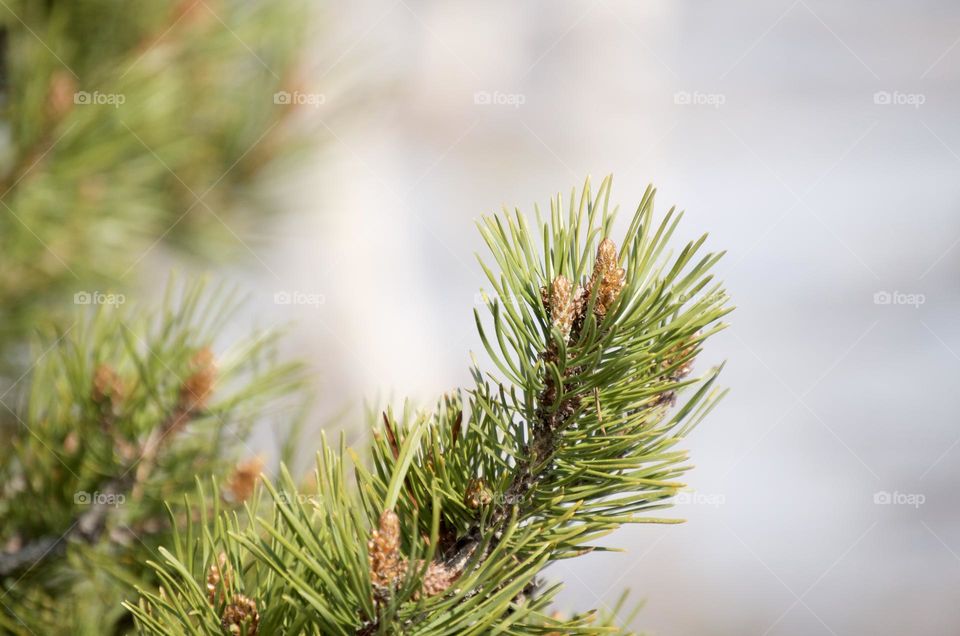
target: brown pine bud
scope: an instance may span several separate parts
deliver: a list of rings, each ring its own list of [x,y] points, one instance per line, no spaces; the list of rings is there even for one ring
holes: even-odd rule
[[[215,606],[220,589],[229,589],[231,584],[229,567],[227,561],[227,555],[222,551],[217,558],[217,562],[211,565],[208,572],[206,587],[210,604]]]
[[[368,542],[368,557],[371,580],[374,586],[383,587],[389,587],[406,569],[399,556],[400,540],[400,524],[398,516],[391,510],[387,510],[382,513],[379,522],[379,528],[372,531],[370,540]]]
[[[553,324],[557,326],[565,338],[569,338],[570,333],[577,319],[582,312],[586,301],[586,292],[581,286],[574,286],[564,275],[557,275],[549,286],[541,287],[541,298]]]
[[[250,498],[254,491],[258,479],[264,467],[264,461],[259,455],[239,463],[229,477],[226,487],[225,494],[229,496],[229,501],[236,503],[241,503]]]
[[[76,453],[80,446],[79,437],[75,431],[72,431],[65,436],[63,443],[63,450],[68,455],[72,455]]]
[[[431,562],[424,575],[423,582],[420,593],[414,595],[415,600],[419,598],[421,594],[428,597],[445,592],[450,587],[457,577],[456,573],[449,570],[443,563]]]
[[[692,357],[683,362],[673,373],[671,378],[677,381],[684,379],[692,372],[694,359]]]
[[[93,401],[99,404],[105,404],[109,403],[111,407],[116,407],[122,401],[125,390],[124,383],[118,374],[108,364],[99,364],[95,369],[91,394]]]
[[[259,623],[259,615],[256,602],[247,596],[236,594],[225,608],[221,618],[221,624],[226,633],[239,635],[256,636]]]
[[[212,393],[217,376],[217,371],[213,353],[209,347],[204,347],[195,353],[190,362],[191,374],[183,384],[180,390],[178,406],[183,411],[190,413],[202,410],[206,405],[209,398]]]
[[[52,73],[47,93],[45,107],[46,113],[51,120],[59,121],[74,108],[77,87],[75,78],[66,70],[57,70]]]
[[[551,286],[551,316],[555,325],[560,329],[564,337],[568,337],[574,321],[579,310],[580,299],[577,297],[583,295],[578,288],[575,292],[571,283],[565,276],[556,276]]]
[[[408,559],[400,557],[400,524],[398,516],[390,509],[382,513],[379,522],[379,528],[372,531],[370,539],[367,544],[371,579],[375,600],[379,602],[386,600],[393,585],[407,574],[410,565]],[[441,593],[449,588],[460,573],[439,562],[431,562],[426,569],[420,589],[413,594],[414,599]],[[418,561],[415,565],[418,571],[423,567],[424,561]]]
[[[491,503],[492,499],[492,494],[486,485],[485,481],[481,479],[469,479],[464,497],[464,502],[466,506],[472,509],[478,509]]]
[[[598,316],[603,317],[616,300],[623,288],[625,276],[625,270],[619,267],[618,255],[615,243],[608,238],[602,241],[598,247],[594,268],[590,282],[591,293],[596,289],[596,298],[594,310]]]
[[[668,377],[670,381],[677,382],[688,376],[692,372],[694,361],[694,354],[696,350],[696,344],[691,344],[689,338],[672,347],[667,353],[666,357],[661,364],[664,369],[672,367],[682,360],[681,364],[671,371]]]

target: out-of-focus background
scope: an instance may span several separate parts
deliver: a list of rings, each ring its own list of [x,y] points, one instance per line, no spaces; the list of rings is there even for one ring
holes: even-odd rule
[[[338,5],[333,23],[342,40],[337,55],[318,65],[315,90],[322,93],[325,74],[360,72],[374,93],[354,105],[347,124],[327,123],[324,113],[346,95],[328,95],[311,116],[321,125],[325,154],[285,190],[292,210],[249,268],[273,316],[298,319],[291,345],[317,365],[323,402],[349,406],[365,398],[412,396],[424,402],[467,380],[468,350],[481,350],[470,315],[482,277],[472,254],[483,250],[472,222],[504,205],[526,209],[593,176],[614,173],[614,198],[630,213],[649,181],[658,187],[658,208],[685,208],[684,239],[709,230],[711,247],[730,250],[720,267],[736,306],[731,328],[713,341],[702,364],[728,360],[723,376],[732,393],[688,442],[696,468],[676,514],[690,519],[684,526],[628,527],[608,541],[628,551],[581,558],[547,572],[567,585],[560,604],[572,610],[613,603],[624,587],[647,602],[632,626],[657,635],[948,634],[960,628],[960,425],[960,332],[958,328],[960,247],[960,6],[947,2],[619,2],[434,2],[403,0]],[[273,306],[277,290],[317,295],[317,304]]]
[[[318,416],[362,441],[362,402],[410,397],[426,405],[449,388],[469,383],[469,352],[482,350],[471,318],[483,279],[473,253],[483,251],[473,220],[504,205],[530,211],[556,193],[613,172],[614,198],[629,214],[650,181],[658,187],[658,209],[686,208],[682,239],[710,231],[710,247],[730,252],[718,268],[737,307],[730,329],[712,340],[701,365],[728,360],[722,378],[732,393],[688,441],[695,468],[675,511],[689,524],[625,528],[607,541],[625,553],[596,554],[553,567],[546,575],[567,583],[558,605],[571,611],[614,604],[623,588],[646,603],[631,627],[661,635],[938,635],[960,629],[960,391],[960,331],[958,327],[960,250],[960,5],[944,1],[839,3],[814,0],[721,3],[613,0],[505,2],[355,0],[321,10],[306,70],[282,92],[312,135],[307,154],[276,172],[271,193],[284,213],[241,226],[222,218],[247,259],[218,272],[254,291],[249,313],[267,324],[293,322],[286,352],[307,358],[317,375]],[[142,296],[161,286],[171,267],[191,268],[161,245],[150,245],[135,265]],[[268,89],[251,81],[249,96]]]

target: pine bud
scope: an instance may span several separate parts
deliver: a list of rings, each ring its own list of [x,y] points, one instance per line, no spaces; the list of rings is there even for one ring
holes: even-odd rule
[[[691,344],[689,338],[674,346],[667,352],[667,356],[662,363],[662,367],[666,369],[675,366],[680,360],[684,360],[680,365],[673,369],[669,376],[670,381],[677,382],[688,376],[692,372],[694,361],[694,354],[696,350],[696,344]]]
[[[400,538],[400,525],[398,516],[391,510],[387,510],[382,513],[379,522],[379,528],[372,531],[368,546],[368,558],[370,570],[371,581],[375,586],[388,587],[405,571],[405,564],[402,564],[399,556]]]
[[[619,296],[624,284],[625,270],[619,267],[618,256],[615,243],[608,238],[602,241],[598,247],[594,268],[590,282],[590,292],[597,291],[594,311],[598,316],[603,317]]]
[[[478,509],[491,503],[492,499],[492,494],[486,485],[485,481],[481,479],[469,479],[464,497],[464,502],[466,506],[472,509]]]
[[[256,602],[248,597],[237,593],[232,599],[231,603],[225,607],[221,620],[222,627],[229,634],[256,636],[259,623],[259,615]]]
[[[204,347],[195,353],[190,362],[191,374],[183,384],[180,390],[178,407],[185,412],[192,413],[204,409],[213,390],[217,375],[217,371],[213,353],[209,347]]]
[[[79,437],[75,431],[70,431],[65,437],[63,443],[63,450],[68,455],[72,455],[76,453],[80,446]]]
[[[450,587],[456,578],[456,574],[440,563],[435,562],[431,562],[425,573],[420,593],[414,595],[415,600],[419,598],[421,594],[427,597],[442,593]]]
[[[406,575],[410,566],[408,559],[400,557],[400,524],[398,516],[390,509],[382,513],[378,529],[373,530],[367,545],[371,582],[373,586],[374,597],[379,603],[387,599],[390,589],[397,581]],[[449,588],[459,573],[438,562],[431,562],[426,569],[420,589],[412,595],[415,600],[425,596],[430,596],[441,593]],[[415,565],[418,572],[423,566],[423,561],[418,561]]]
[[[218,594],[218,588],[229,589],[230,585],[229,567],[227,563],[227,555],[222,551],[217,558],[217,562],[211,565],[208,572],[206,587],[208,592],[208,597],[210,604],[215,606]]]
[[[583,301],[578,297],[583,295],[579,287],[575,293],[572,283],[562,275],[555,278],[551,287],[551,313],[554,324],[558,327],[565,337],[568,337],[574,321]]]
[[[46,113],[51,120],[59,121],[73,109],[77,86],[74,78],[68,71],[57,70],[52,73],[47,93],[45,107]]]
[[[564,275],[557,275],[549,287],[541,287],[541,298],[553,324],[558,327],[565,338],[569,338],[572,327],[582,312],[586,299],[586,291],[578,285],[575,289],[573,285]]]
[[[258,479],[264,467],[264,461],[260,456],[256,456],[238,464],[228,479],[226,487],[225,494],[229,495],[229,501],[236,503],[241,503],[250,498],[254,491]]]
[[[676,382],[685,378],[692,372],[693,366],[693,358],[689,358],[684,362],[673,372],[672,377]]]
[[[659,366],[665,371],[674,367],[669,373],[664,373],[661,377],[662,382],[673,384],[679,382],[688,376],[692,371],[695,358],[696,344],[691,344],[689,338],[669,348]],[[650,404],[651,408],[655,408],[663,406],[674,407],[677,402],[677,395],[675,390],[671,389],[659,393]]]
[[[114,408],[118,405],[123,398],[125,390],[124,383],[118,374],[108,364],[99,364],[95,369],[91,394],[93,401],[101,405],[109,402],[110,406]]]

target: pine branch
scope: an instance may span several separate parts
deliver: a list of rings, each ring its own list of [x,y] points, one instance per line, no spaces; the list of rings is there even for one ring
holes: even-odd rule
[[[0,454],[0,546],[0,576],[5,592],[0,625],[18,634],[67,628],[112,633],[123,614],[103,611],[88,624],[45,606],[73,602],[91,594],[83,586],[93,580],[78,573],[107,557],[109,578],[96,588],[99,596],[120,595],[127,585],[152,579],[146,562],[158,542],[167,542],[170,529],[162,499],[194,490],[193,473],[230,475],[232,507],[250,495],[244,464],[235,465],[251,420],[303,384],[300,365],[263,366],[276,336],[265,333],[217,361],[208,346],[237,305],[227,292],[196,285],[176,295],[173,288],[160,312],[102,308],[96,315],[81,317],[69,333],[52,338],[32,375],[29,399]],[[211,502],[198,502],[188,516]]]
[[[713,388],[719,368],[694,377],[691,371],[706,339],[723,327],[727,299],[709,271],[721,254],[696,255],[705,237],[686,245],[675,258],[665,251],[680,217],[671,210],[660,224],[653,221],[653,189],[648,189],[617,250],[611,237],[616,211],[608,208],[609,178],[594,196],[588,185],[564,215],[559,197],[551,202],[550,217],[533,231],[520,213],[486,219],[479,225],[500,273],[481,263],[493,289],[489,322],[475,316],[483,344],[501,376],[474,370],[475,386],[443,397],[432,412],[386,411],[376,418],[371,466],[341,445],[335,452],[325,442],[318,457],[315,483],[305,490],[286,474],[278,484],[263,482],[272,505],[266,510],[250,505],[244,518],[222,516],[214,533],[179,540],[155,567],[163,583],[162,593],[141,588],[139,604],[127,604],[144,634],[187,629],[210,634],[220,629],[249,634],[293,631],[314,634],[622,634],[611,618],[592,613],[563,620],[549,614],[549,606],[559,587],[545,585],[538,575],[552,562],[598,549],[592,542],[625,523],[674,522],[655,515],[683,485],[677,480],[687,469],[685,452],[676,448],[723,394]],[[218,566],[217,553],[232,565],[230,585],[211,599],[198,591]],[[345,477],[349,459],[355,485]]]

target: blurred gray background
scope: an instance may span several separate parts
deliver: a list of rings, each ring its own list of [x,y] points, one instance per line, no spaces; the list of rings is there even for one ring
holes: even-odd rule
[[[361,401],[411,396],[425,405],[449,388],[468,383],[469,350],[481,351],[471,314],[482,278],[473,253],[483,251],[473,220],[506,204],[530,212],[554,193],[614,173],[614,198],[629,214],[649,181],[658,186],[658,210],[674,204],[688,211],[679,235],[685,239],[709,230],[711,248],[730,250],[719,270],[737,307],[730,329],[711,341],[700,368],[724,360],[730,395],[688,441],[695,468],[675,513],[690,520],[683,526],[627,527],[608,540],[626,553],[593,555],[550,568],[547,576],[567,583],[559,607],[570,611],[613,604],[625,587],[646,604],[631,627],[661,635],[940,635],[960,632],[960,426],[960,332],[957,328],[960,251],[960,4],[942,1],[622,2],[440,2],[388,0],[343,3],[329,13],[337,38],[317,42],[317,62],[303,91],[323,96],[302,115],[320,130],[324,151],[284,180],[280,192],[292,213],[272,229],[248,240],[256,257],[242,274],[257,291],[253,312],[271,321],[296,321],[288,349],[308,358],[317,371],[322,410],[329,415],[347,408],[347,422],[358,422]],[[314,294],[314,303],[277,305],[274,293]]]

